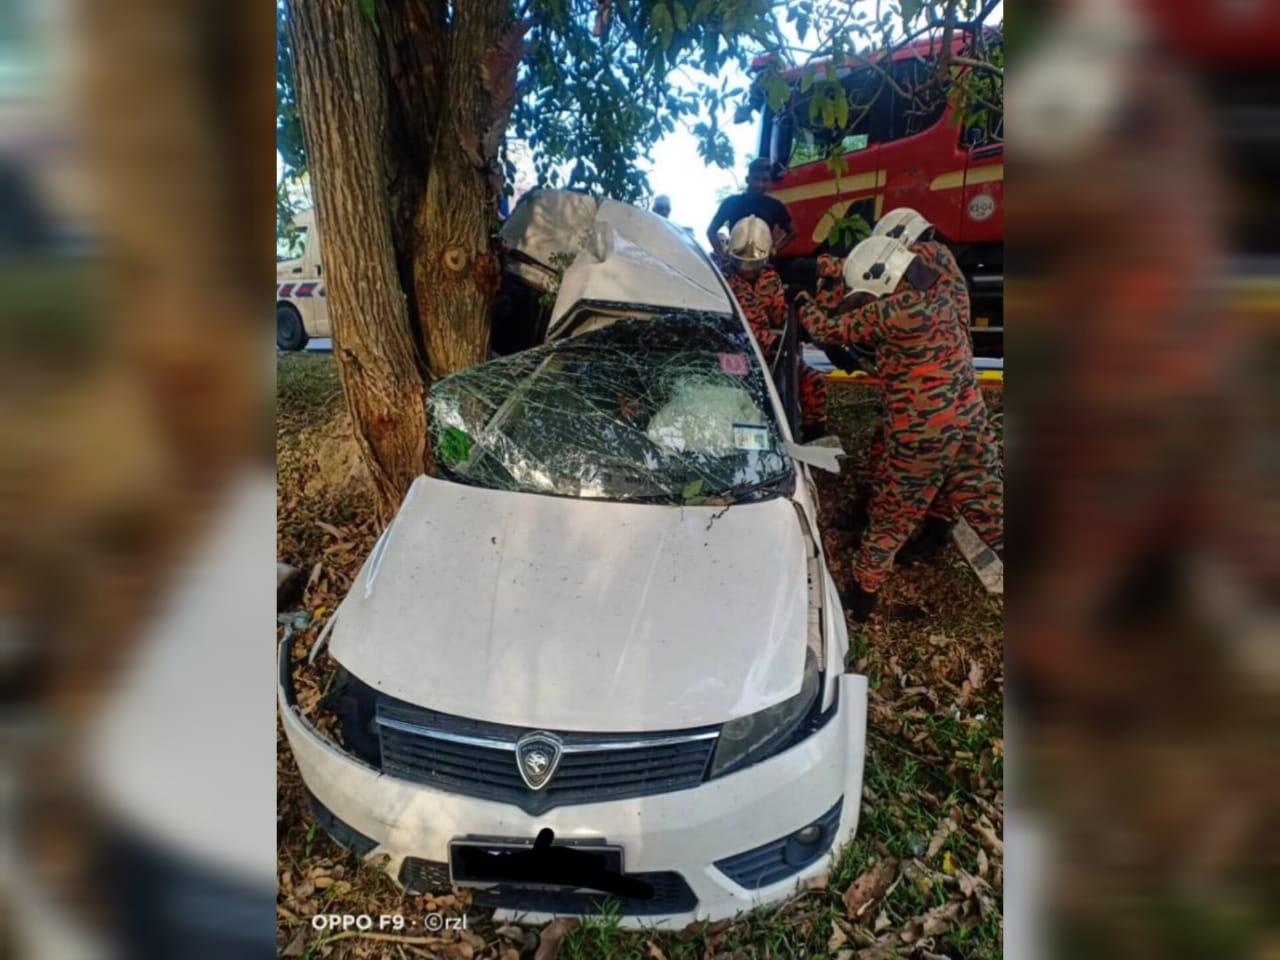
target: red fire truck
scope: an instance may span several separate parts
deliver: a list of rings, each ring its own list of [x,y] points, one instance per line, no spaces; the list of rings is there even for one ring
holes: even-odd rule
[[[758,94],[762,117],[758,154],[774,161],[774,181],[768,192],[788,205],[797,232],[795,240],[780,252],[779,265],[786,277],[790,260],[846,250],[832,244],[830,235],[837,218],[858,213],[871,225],[888,210],[904,206],[916,209],[934,224],[938,235],[952,247],[971,284],[976,352],[989,356],[1002,356],[1003,226],[1003,118],[990,112],[966,127],[943,87],[929,89],[925,81],[933,75],[942,40],[936,37],[907,45],[890,53],[852,59],[838,66],[836,75],[854,105],[873,104],[845,128],[835,131],[801,129],[791,118],[807,116],[807,99],[817,88],[803,92],[800,68],[781,74],[792,90],[792,102],[776,114],[763,104],[763,93]],[[836,139],[847,170],[837,176],[825,158]],[[971,47],[971,35],[957,32],[953,40],[954,53],[963,54]],[[884,79],[885,69],[900,88],[912,96],[903,99]],[[1000,45],[1000,34],[992,30],[983,37],[987,45]],[[760,59],[755,67],[764,69],[769,61]]]

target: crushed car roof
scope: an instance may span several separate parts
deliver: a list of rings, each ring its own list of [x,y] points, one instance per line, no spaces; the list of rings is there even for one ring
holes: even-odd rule
[[[518,255],[512,258],[515,272],[541,289],[550,289],[558,257],[574,256],[564,271],[550,319],[549,332],[553,336],[581,303],[622,303],[634,306],[733,314],[733,300],[706,255],[689,233],[654,213],[617,201],[561,190],[539,190],[525,194],[500,233],[507,247]]]

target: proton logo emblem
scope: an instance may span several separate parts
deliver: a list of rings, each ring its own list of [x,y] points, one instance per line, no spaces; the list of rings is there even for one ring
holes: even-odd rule
[[[557,769],[564,746],[558,737],[545,732],[539,731],[526,734],[518,740],[515,748],[517,766],[523,780],[530,789],[535,791],[540,790],[547,784]]]

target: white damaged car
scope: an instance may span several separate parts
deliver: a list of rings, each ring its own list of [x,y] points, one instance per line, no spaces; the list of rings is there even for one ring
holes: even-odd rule
[[[297,708],[288,643],[281,646],[279,694],[283,725],[321,826],[360,856],[388,855],[387,870],[410,891],[471,886],[476,903],[525,920],[595,912],[610,900],[626,925],[682,926],[693,920],[725,918],[787,897],[805,880],[823,874],[858,822],[865,745],[866,681],[845,669],[847,631],[818,537],[810,463],[834,467],[834,450],[796,446],[776,391],[739,309],[713,265],[685,234],[656,216],[619,203],[569,198],[578,213],[574,261],[563,276],[546,344],[454,374],[433,386],[428,403],[437,474],[417,479],[335,615],[326,653],[339,665],[330,704],[340,717],[341,738],[327,738]]]

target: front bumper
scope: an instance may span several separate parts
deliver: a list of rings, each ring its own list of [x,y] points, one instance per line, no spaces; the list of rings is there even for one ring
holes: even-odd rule
[[[298,711],[288,689],[288,672],[283,668],[278,698],[285,730],[305,785],[336,818],[377,843],[368,856],[388,855],[387,872],[398,877],[405,857],[447,863],[449,841],[466,835],[530,839],[546,826],[561,840],[593,839],[623,846],[626,873],[679,873],[697,898],[696,908],[676,913],[621,916],[622,925],[679,928],[692,921],[728,919],[742,911],[786,899],[804,880],[824,874],[841,847],[856,832],[865,752],[866,679],[856,674],[841,674],[837,715],[817,732],[786,752],[733,774],[673,793],[598,803],[559,806],[534,817],[512,805],[453,794],[383,774],[325,740]],[[822,817],[844,798],[831,852],[786,879],[752,891],[739,886],[715,866],[715,862],[779,839]],[[543,922],[550,912],[497,910],[497,918]]]

